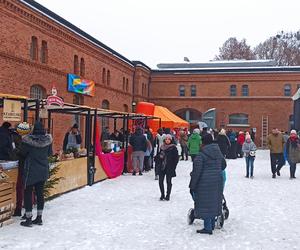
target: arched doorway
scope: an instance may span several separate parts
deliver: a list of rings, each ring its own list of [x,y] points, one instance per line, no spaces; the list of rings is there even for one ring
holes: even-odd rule
[[[175,111],[175,114],[183,119],[187,121],[191,124],[197,123],[201,120],[202,116],[202,113],[199,111],[195,109],[189,108],[186,108],[182,109]]]

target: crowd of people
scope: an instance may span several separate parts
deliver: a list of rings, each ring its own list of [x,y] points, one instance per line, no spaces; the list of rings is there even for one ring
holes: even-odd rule
[[[189,187],[194,204],[194,218],[204,219],[204,228],[196,232],[206,234],[213,234],[215,219],[221,212],[223,192],[225,177],[226,159],[233,159],[245,157],[245,178],[254,178],[254,165],[256,154],[255,135],[254,131],[241,131],[237,133],[231,130],[219,129],[221,131],[195,128],[190,134],[186,128],[175,131],[168,128],[160,128],[154,136],[149,127],[144,128],[137,127],[133,133],[129,133],[129,143],[132,147],[132,164],[133,170],[132,175],[143,175],[143,171],[149,171],[154,168],[155,178],[158,182],[161,201],[170,201],[172,186],[172,178],[176,177],[176,170],[179,160],[193,161],[193,168]],[[0,160],[19,160],[19,176],[17,185],[18,193],[15,215],[21,217],[22,203],[24,199],[25,213],[21,225],[29,227],[33,224],[42,225],[42,216],[44,205],[44,197],[43,193],[44,185],[49,175],[48,157],[52,152],[52,138],[46,131],[41,122],[36,122],[32,129],[24,130],[24,126],[13,130],[10,123],[4,122],[0,128]],[[280,175],[280,171],[287,161],[290,166],[290,179],[295,179],[296,164],[300,162],[300,141],[296,130],[291,130],[289,134],[280,132],[275,127],[267,138],[267,144],[270,151],[270,156],[272,179]],[[65,135],[62,149],[79,148],[82,141],[78,125],[74,124]],[[124,131],[114,131],[111,135],[106,127],[101,136],[101,140],[115,140],[124,141]],[[32,203],[33,191],[36,197],[37,207],[37,217],[32,221]],[[181,148],[181,155],[177,149],[177,143]],[[166,178],[166,190],[164,183]]]

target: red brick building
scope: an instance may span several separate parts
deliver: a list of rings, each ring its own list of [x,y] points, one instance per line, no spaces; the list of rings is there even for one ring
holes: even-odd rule
[[[0,82],[1,92],[28,96],[36,98],[42,98],[49,94],[53,84],[57,89],[59,95],[63,97],[66,102],[123,111],[130,111],[134,108],[133,104],[142,101],[150,101],[167,107],[174,112],[192,122],[199,120],[207,110],[215,108],[215,127],[223,126],[235,129],[257,128],[257,143],[261,141],[263,122],[267,128],[276,127],[286,131],[289,127],[289,122],[293,104],[291,98],[300,83],[300,67],[277,67],[262,63],[216,65],[182,64],[160,65],[159,69],[153,70],[141,62],[128,59],[49,10],[32,0],[0,0],[0,70]],[[96,93],[94,97],[75,94],[67,91],[67,73],[77,74],[96,83]],[[77,118],[66,116],[56,122],[54,132],[55,136],[61,138],[66,130]]]

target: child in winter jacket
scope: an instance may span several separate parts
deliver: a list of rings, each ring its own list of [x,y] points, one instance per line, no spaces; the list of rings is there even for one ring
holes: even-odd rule
[[[250,178],[253,178],[254,162],[255,158],[256,146],[252,140],[249,134],[247,134],[245,138],[245,142],[243,143],[242,150],[245,156],[246,164],[246,178],[249,178],[249,174],[250,174]]]

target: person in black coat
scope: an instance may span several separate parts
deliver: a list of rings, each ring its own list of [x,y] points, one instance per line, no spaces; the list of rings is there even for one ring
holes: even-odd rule
[[[0,160],[9,160],[10,158],[10,153],[12,149],[12,144],[11,135],[9,129],[11,126],[12,125],[8,122],[4,122],[0,128]]]
[[[221,129],[221,130],[218,135],[216,139],[217,143],[218,144],[221,151],[224,157],[226,157],[228,155],[230,146],[231,145],[228,137],[227,137],[225,129]]]
[[[159,177],[159,186],[161,194],[160,200],[167,200],[167,202],[170,198],[171,191],[172,187],[172,178],[176,176],[176,167],[178,163],[179,159],[178,151],[176,145],[172,143],[172,136],[168,134],[169,135],[166,135],[164,139],[164,143],[161,147],[159,154],[156,155],[156,159],[155,162],[157,165]],[[165,197],[164,184],[164,179],[166,176],[167,186],[167,192]]]
[[[82,138],[80,132],[79,133],[79,128],[77,124],[74,124],[70,130],[65,135],[63,143],[63,150],[64,152],[71,148],[74,148],[79,149],[82,142]]]
[[[226,166],[226,162],[222,153],[219,147],[216,143],[213,143],[212,135],[208,134],[203,137],[203,146],[201,152],[196,157],[193,163],[193,169],[191,173],[191,178],[189,186],[191,195],[192,195],[194,202],[194,214],[195,218],[202,219],[204,220],[204,228],[201,230],[197,230],[197,233],[211,234],[215,224],[215,217],[221,215],[222,209],[222,204],[223,182],[222,171]]]
[[[46,181],[49,177],[49,167],[48,158],[52,153],[52,139],[51,135],[46,134],[43,126],[41,122],[36,122],[33,130],[32,134],[28,135],[23,138],[20,150],[20,154],[25,158],[23,174],[22,177],[25,190],[24,191],[24,203],[25,209],[26,221],[21,222],[21,225],[24,226],[30,227],[34,224],[42,225],[42,216],[44,205],[44,185]],[[36,219],[32,221],[32,197],[33,187],[37,198],[37,215]]]

